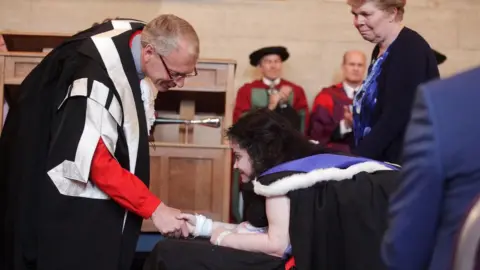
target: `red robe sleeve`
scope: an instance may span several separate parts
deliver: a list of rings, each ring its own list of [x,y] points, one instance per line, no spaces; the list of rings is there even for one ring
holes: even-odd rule
[[[312,108],[312,112],[316,110],[318,105],[319,106],[320,106],[327,110],[327,112],[331,115],[333,115],[334,104],[333,100],[329,94],[322,93],[323,90],[321,90],[319,94],[315,97]]]
[[[316,97],[313,104],[312,108],[310,132],[309,133],[311,139],[319,141],[322,144],[328,144],[331,140],[332,135],[336,128],[338,124],[333,117],[334,102],[331,96],[321,91]]]
[[[98,143],[93,157],[90,174],[92,181],[104,192],[108,195],[116,202],[128,210],[146,219],[150,218],[152,214],[161,202],[156,196],[152,194],[146,185],[138,178],[133,174],[123,168],[111,154],[101,138]]]
[[[238,90],[236,98],[235,105],[233,112],[233,123],[237,122],[240,117],[245,113],[251,110],[251,87],[247,84],[245,84]]]
[[[308,102],[304,91],[303,88],[299,87],[300,86],[295,86],[294,88],[293,86],[294,92],[294,97],[293,108],[295,109],[302,119],[301,131],[305,133],[306,135],[308,134],[309,126],[309,113]]]

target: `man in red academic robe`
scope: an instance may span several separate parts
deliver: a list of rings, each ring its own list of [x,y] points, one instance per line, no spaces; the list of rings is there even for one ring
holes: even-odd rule
[[[289,58],[289,53],[285,47],[266,47],[258,50],[250,54],[250,65],[258,67],[262,74],[262,78],[245,84],[239,89],[237,94],[233,117],[233,122],[235,122],[244,114],[253,109],[267,107],[275,111],[289,119],[293,126],[305,133],[308,129],[308,119],[309,117],[308,104],[304,91],[302,87],[282,78],[281,79],[282,66],[283,62]]]
[[[361,85],[366,72],[366,57],[362,52],[356,51],[349,51],[344,54],[342,67],[344,82],[322,89],[313,102],[310,127],[309,134],[311,138],[333,149],[344,152],[350,152],[350,148],[352,136],[352,117],[351,106],[354,95]]]

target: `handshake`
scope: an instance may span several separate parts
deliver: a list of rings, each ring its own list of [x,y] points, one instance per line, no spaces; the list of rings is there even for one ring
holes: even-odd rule
[[[191,235],[194,237],[209,237],[211,244],[220,245],[224,237],[232,233],[231,228],[216,225],[219,224],[201,215],[196,215],[181,213],[180,210],[166,206],[164,203],[161,203],[153,213],[151,218],[156,228],[163,236],[167,237],[178,238],[182,236],[186,238]]]
[[[163,201],[152,214],[151,219],[159,232],[166,237],[178,238],[182,236],[186,238],[191,235],[195,237],[199,236],[202,237],[210,237],[212,243],[219,244],[217,240],[218,236],[216,231],[220,231],[217,233],[221,233],[228,230],[221,228],[217,228],[223,230],[214,230],[214,222],[201,215],[196,215],[181,213],[180,210],[166,206]]]

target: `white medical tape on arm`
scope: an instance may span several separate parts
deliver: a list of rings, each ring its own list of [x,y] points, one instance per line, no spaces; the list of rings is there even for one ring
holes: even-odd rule
[[[196,219],[196,224],[194,234],[195,237],[199,236],[202,237],[210,237],[212,233],[213,227],[213,220],[209,219],[202,215],[195,215]]]

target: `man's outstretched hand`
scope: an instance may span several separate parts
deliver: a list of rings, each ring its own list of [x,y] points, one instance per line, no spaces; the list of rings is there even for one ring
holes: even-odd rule
[[[176,218],[181,214],[180,210],[166,206],[163,202],[156,208],[151,217],[154,224],[158,231],[163,235],[169,237],[175,236],[177,238],[181,236],[188,237],[189,233],[188,229],[183,219]]]

